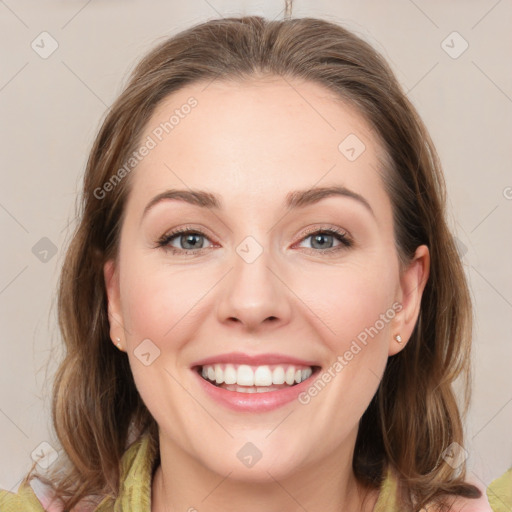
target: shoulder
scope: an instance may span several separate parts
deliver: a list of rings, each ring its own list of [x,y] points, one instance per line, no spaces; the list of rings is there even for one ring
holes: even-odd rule
[[[474,479],[468,479],[467,482],[472,484],[479,489],[481,493],[481,497],[477,499],[465,498],[461,496],[453,496],[446,501],[449,508],[449,512],[512,512],[512,508],[495,509],[490,506],[485,489],[480,482]],[[398,511],[402,510],[395,498],[398,486],[398,476],[393,470],[389,469],[386,477],[381,488],[381,496],[373,512],[381,512]],[[438,512],[438,508],[431,504],[419,512]]]
[[[450,506],[449,512],[493,512],[486,495],[486,490],[478,480],[470,479],[466,481],[479,489],[481,493],[481,498],[467,498],[460,496],[453,497],[448,502]],[[429,509],[428,512],[434,512]]]
[[[510,512],[512,509],[512,468],[511,468],[498,478],[491,482],[487,489],[486,493],[493,512]]]
[[[0,512],[8,512],[12,511],[21,512],[62,512],[63,508],[62,503],[57,500],[53,499],[52,488],[42,482],[36,477],[29,480],[25,479],[19,487],[16,493],[3,490],[0,489]]]
[[[0,489],[0,512],[44,512],[45,510],[32,489],[28,484],[22,484],[17,493],[8,492]]]
[[[450,508],[450,512],[493,512],[493,510],[490,506],[488,501],[484,493],[481,498],[475,499],[459,497],[455,499]]]
[[[63,504],[60,500],[54,499],[51,487],[34,478],[28,484],[25,480],[20,486],[16,493],[10,492],[0,489],[0,512],[63,512],[64,508]],[[111,504],[109,500],[101,500],[101,502],[96,504],[91,502],[77,505],[73,509],[73,511],[80,512],[112,512]]]

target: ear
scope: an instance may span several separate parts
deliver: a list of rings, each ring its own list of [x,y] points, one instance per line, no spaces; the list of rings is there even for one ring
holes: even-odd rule
[[[395,317],[393,325],[392,339],[390,341],[388,355],[390,356],[399,352],[407,343],[411,336],[417,321],[419,315],[422,295],[429,276],[430,268],[430,254],[427,245],[422,245],[417,248],[414,256],[406,269],[402,271],[400,278],[397,300],[403,307]],[[403,341],[401,344],[396,341],[395,336],[399,334]]]
[[[108,315],[110,327],[110,336],[113,343],[120,349],[125,346],[125,335],[120,299],[119,277],[116,265],[114,260],[108,260],[104,266],[104,277],[108,302]]]

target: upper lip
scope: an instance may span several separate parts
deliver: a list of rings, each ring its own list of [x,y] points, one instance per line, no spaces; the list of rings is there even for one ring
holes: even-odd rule
[[[286,363],[294,365],[311,366],[320,366],[316,362],[309,360],[301,359],[296,357],[283,354],[274,353],[258,354],[251,355],[239,352],[231,352],[229,353],[215,355],[195,362],[191,366],[192,368],[201,366],[225,363],[238,364],[244,364],[252,366],[256,366],[276,364]]]

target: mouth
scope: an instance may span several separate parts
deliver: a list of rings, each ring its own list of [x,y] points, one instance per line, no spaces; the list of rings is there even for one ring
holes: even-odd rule
[[[255,366],[244,364],[219,364],[200,365],[193,368],[203,380],[218,388],[237,393],[270,393],[294,387],[316,376],[321,371],[321,366],[308,366],[293,364],[279,364]]]

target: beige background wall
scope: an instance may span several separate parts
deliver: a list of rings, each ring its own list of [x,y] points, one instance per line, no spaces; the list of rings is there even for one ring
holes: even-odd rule
[[[0,88],[1,149],[0,223],[2,235],[0,278],[1,349],[0,368],[0,487],[14,490],[31,463],[31,454],[46,450],[48,463],[52,456],[44,442],[53,443],[49,417],[49,383],[58,355],[59,336],[55,321],[54,292],[74,210],[75,198],[89,149],[106,107],[112,103],[137,59],[161,39],[195,23],[219,16],[253,14],[282,19],[284,1],[226,1],[218,0],[165,1],[117,0],[69,1],[0,0],[0,35],[1,47]],[[474,402],[467,422],[469,462],[475,477],[487,483],[512,464],[512,274],[511,270],[512,158],[512,2],[503,0],[413,0],[371,1],[326,0],[312,2],[296,1],[293,16],[319,16],[343,24],[374,44],[390,62],[404,88],[426,122],[444,164],[448,188],[450,219],[462,252],[475,304]],[[47,59],[40,56],[54,44],[43,32],[47,31],[59,46]]]

